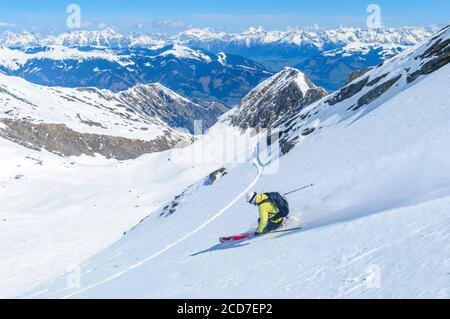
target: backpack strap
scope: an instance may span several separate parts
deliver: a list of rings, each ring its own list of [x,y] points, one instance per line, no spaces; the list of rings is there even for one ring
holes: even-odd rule
[[[279,210],[276,204],[272,201],[267,193],[264,194],[268,197],[268,198],[262,201],[258,204],[258,206],[263,204],[266,203],[271,203],[273,207],[274,207],[277,212],[272,218],[269,218],[269,221],[273,221],[278,219],[282,216],[279,215]]]
[[[268,202],[272,203],[273,206],[278,210],[276,206],[270,199],[269,195],[266,193],[263,194],[267,196],[267,198],[266,199],[257,204],[259,206],[265,203],[269,203]]]

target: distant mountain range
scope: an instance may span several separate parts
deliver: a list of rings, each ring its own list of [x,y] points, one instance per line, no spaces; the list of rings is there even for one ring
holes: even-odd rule
[[[137,84],[160,83],[188,98],[224,103],[230,105],[238,103],[243,96],[261,81],[273,74],[260,64],[246,58],[237,55],[221,53],[215,54],[203,49],[192,49],[185,46],[174,44],[169,44],[164,46],[119,48],[70,47],[58,45],[30,47],[20,49],[0,48],[0,70],[9,75],[19,76],[37,84],[49,86],[80,87],[94,87],[102,89],[108,89],[116,92],[130,88]]]
[[[334,91],[346,84],[349,74],[362,68],[373,67],[399,52],[424,40],[435,32],[436,28],[415,27],[389,28],[367,30],[356,28],[342,28],[326,30],[316,29],[295,29],[284,31],[267,31],[260,27],[249,29],[241,33],[232,34],[215,31],[211,29],[191,29],[174,35],[164,34],[123,34],[112,28],[108,28],[98,31],[77,31],[48,36],[29,33],[16,33],[7,31],[0,34],[0,45],[10,48],[22,49],[33,47],[43,48],[59,46],[78,49],[86,52],[94,50],[108,50],[119,56],[120,61],[128,59],[125,66],[114,65],[111,61],[98,62],[103,73],[93,72],[92,63],[73,64],[66,83],[62,83],[55,69],[51,70],[52,60],[45,63],[33,61],[15,74],[40,84],[73,86],[88,85],[115,90],[121,90],[132,86],[137,83],[160,82],[186,97],[220,101],[229,105],[235,105],[253,87],[285,66],[292,66],[298,68],[317,84],[330,91]],[[81,78],[72,77],[71,73],[78,69],[83,69]],[[182,60],[188,56],[196,56],[197,61],[192,68],[192,59]],[[225,65],[221,64],[224,51],[227,57]],[[151,73],[147,68],[146,63],[151,65]],[[57,62],[55,68],[63,69]],[[161,75],[171,74],[169,79]],[[87,71],[92,74],[85,77]]]
[[[350,43],[355,43],[408,46],[416,44],[425,38],[432,35],[439,28],[411,27],[374,29],[369,30],[357,28],[342,28],[325,30],[319,29],[294,29],[286,31],[267,31],[261,27],[257,28],[251,28],[241,33],[233,34],[215,31],[209,28],[201,29],[191,29],[174,35],[164,34],[139,34],[133,33],[123,34],[112,28],[108,28],[97,31],[76,31],[47,36],[26,32],[18,33],[7,31],[0,33],[0,42],[6,47],[21,47],[55,45],[60,45],[72,47],[89,46],[113,48],[144,47],[149,47],[165,45],[171,43],[183,44],[195,47],[201,47],[214,52],[226,51],[231,53],[235,50],[245,48],[249,49],[259,46],[284,44],[292,48],[313,47],[322,51],[344,46]],[[272,52],[261,52],[257,55],[267,55]],[[243,51],[233,52],[242,55]]]

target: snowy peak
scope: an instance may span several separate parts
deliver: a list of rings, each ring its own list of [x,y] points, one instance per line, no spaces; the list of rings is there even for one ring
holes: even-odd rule
[[[27,56],[26,54],[22,52],[17,50],[13,50],[7,47],[4,47],[0,46],[0,70],[5,70],[3,71],[12,70],[14,71],[20,68],[27,60]]]
[[[240,33],[231,33],[219,32],[209,28],[194,28],[174,35],[160,34],[137,34],[133,33],[123,34],[112,28],[93,31],[82,30],[63,33],[59,35],[52,35],[47,37],[25,32],[17,33],[7,31],[0,33],[0,44],[10,47],[22,47],[34,45],[94,46],[98,47],[121,48],[132,46],[149,46],[162,45],[171,43],[188,44],[192,42],[203,43],[206,47],[213,42],[223,42],[229,45],[233,43],[243,43],[247,45],[273,44],[312,45],[322,48],[332,45],[345,45],[351,43],[391,44],[409,46],[417,43],[430,36],[436,31],[430,28],[418,27],[386,28],[368,30],[357,28],[319,29],[291,29],[284,31],[267,31],[261,27],[252,27]]]
[[[297,69],[289,67],[285,67],[280,71],[276,74],[261,83],[254,89],[248,95],[258,92],[264,92],[270,94],[275,94],[280,91],[291,85],[297,86],[301,93],[305,94],[309,89],[316,88],[314,84],[310,82],[302,72]]]
[[[126,65],[127,63],[126,59],[106,50],[92,50],[86,51],[60,45],[52,45],[38,48],[31,48],[23,51],[18,49],[11,49],[7,47],[0,47],[0,68],[8,69],[14,71],[26,66],[27,63],[34,60],[51,60],[56,61],[73,60],[84,61],[94,59],[99,59],[119,63]]]
[[[174,44],[164,47],[163,51],[158,55],[161,57],[170,56],[176,58],[182,59],[203,60],[207,62],[211,62],[213,60],[208,55],[203,52],[199,50],[192,49],[186,46]]]
[[[246,45],[279,44],[283,43],[297,46],[310,45],[323,49],[332,45],[344,45],[352,43],[388,45],[397,45],[408,46],[416,44],[433,33],[429,28],[417,27],[389,28],[373,29],[369,30],[357,28],[342,28],[325,30],[319,29],[291,29],[284,31],[267,31],[261,27],[252,27],[242,33],[234,34],[226,34],[222,32],[215,32],[209,28],[207,32],[200,32],[198,29],[182,33],[172,38],[180,41],[201,40],[205,42],[216,41],[222,41],[232,43],[245,43]]]
[[[46,38],[41,41],[47,45],[60,45],[76,47],[77,46],[90,46],[95,47],[118,48],[126,47],[135,42],[136,36],[133,34],[123,35],[113,28],[106,28],[98,31],[76,31],[64,33],[59,35]],[[157,39],[149,37],[141,37],[140,40],[147,45],[155,45],[161,43]]]
[[[9,31],[0,32],[0,46],[4,46],[12,48],[33,46],[41,44],[41,39],[38,35],[25,32],[21,33],[17,33]]]
[[[231,123],[242,128],[267,128],[276,126],[302,108],[318,100],[327,94],[325,90],[317,87],[300,71],[294,68],[286,67],[273,76],[261,83],[248,94],[241,102],[239,106],[231,116]]]
[[[228,35],[227,34],[223,32],[217,32],[210,28],[194,28],[180,33],[173,37],[181,42],[197,40],[198,41],[206,41],[219,40],[224,38]]]

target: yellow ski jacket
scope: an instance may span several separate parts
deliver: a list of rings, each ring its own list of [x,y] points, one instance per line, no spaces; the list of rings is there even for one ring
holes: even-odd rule
[[[268,196],[264,194],[259,194],[257,195],[256,196],[256,203],[259,207],[259,216],[260,214],[259,224],[257,229],[257,233],[261,234],[265,232],[264,231],[269,221],[269,219],[273,218],[278,212],[277,208],[275,206],[272,202],[268,201],[267,202]],[[279,223],[283,221],[283,217],[281,217],[271,222],[278,223]]]

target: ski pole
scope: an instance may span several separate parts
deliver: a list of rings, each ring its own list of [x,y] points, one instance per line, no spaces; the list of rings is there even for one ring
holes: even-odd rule
[[[270,232],[271,233],[280,233],[292,231],[298,230],[302,230],[305,228],[303,227],[298,227],[294,228],[281,230],[278,230]]]
[[[314,186],[314,184],[309,184],[311,185],[305,186],[303,187],[292,191],[284,194],[282,195],[286,196],[300,191]]]

